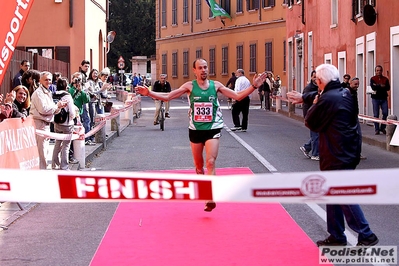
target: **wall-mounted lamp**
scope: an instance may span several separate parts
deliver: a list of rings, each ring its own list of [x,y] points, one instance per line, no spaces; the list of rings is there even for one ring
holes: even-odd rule
[[[116,34],[116,32],[115,31],[112,31],[108,32],[108,34],[106,38],[106,40],[108,48],[106,53],[108,53],[110,50],[110,44],[114,41]]]
[[[107,36],[107,41],[108,43],[112,43],[114,41],[116,34],[116,32],[114,31],[110,31]]]

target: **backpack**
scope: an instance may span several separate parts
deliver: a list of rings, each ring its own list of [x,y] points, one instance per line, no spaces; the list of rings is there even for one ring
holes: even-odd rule
[[[68,112],[65,108],[61,108],[60,112],[54,115],[54,123],[61,124],[65,123],[65,122],[69,121],[69,110]],[[54,93],[53,96],[53,101],[56,103],[61,100],[62,97],[69,94],[68,92],[63,92],[61,93]]]

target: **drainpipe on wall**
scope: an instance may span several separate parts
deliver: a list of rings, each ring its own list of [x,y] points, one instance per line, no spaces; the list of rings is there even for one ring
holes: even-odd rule
[[[69,25],[72,29],[73,25],[73,0],[69,0]]]
[[[194,15],[193,11],[194,13],[194,0],[192,0],[191,5],[191,21],[190,26],[191,24],[190,30],[192,34],[193,32],[193,27]]]
[[[106,3],[106,21],[104,22],[109,22],[109,0],[107,0]]]

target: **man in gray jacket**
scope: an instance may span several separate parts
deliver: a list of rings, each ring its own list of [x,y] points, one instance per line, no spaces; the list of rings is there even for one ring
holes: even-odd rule
[[[31,98],[31,105],[30,114],[34,120],[35,128],[41,130],[45,131],[50,132],[50,122],[52,122],[55,114],[59,113],[61,109],[67,105],[67,102],[63,101],[60,101],[55,104],[52,98],[52,92],[48,89],[52,83],[52,73],[45,71],[40,74],[40,85],[38,89],[36,89]],[[49,138],[45,136],[43,136],[36,134],[36,138],[39,156],[39,165],[40,169],[47,169],[47,164],[46,157],[48,152]]]

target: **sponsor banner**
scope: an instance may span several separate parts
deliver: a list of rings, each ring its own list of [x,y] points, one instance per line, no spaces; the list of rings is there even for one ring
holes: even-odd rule
[[[25,170],[34,169],[39,169],[39,157],[37,147],[34,124],[32,118],[28,116],[24,121],[20,118],[13,118],[7,119],[0,123],[0,168],[8,168]],[[1,180],[0,184],[2,184]]]
[[[125,201],[152,200],[208,200],[212,199],[218,202],[249,202],[312,203],[339,204],[397,204],[399,200],[399,178],[399,169],[390,169],[343,171],[309,172],[273,174],[239,175],[217,176],[202,176],[190,174],[158,173],[126,172],[119,172],[39,171],[29,171],[29,177],[21,171],[2,169],[0,179],[0,201],[23,202],[61,202],[90,201],[106,201],[110,200]]]
[[[34,0],[4,0],[0,2],[0,11],[1,9],[0,25],[0,85],[2,82],[6,71],[18,41],[31,7],[33,4]]]
[[[319,264],[329,264],[333,263],[334,265],[341,264],[349,265],[351,264],[374,265],[382,264],[385,265],[392,264],[396,265],[398,257],[397,250],[397,246],[383,246],[361,247],[334,246],[320,246],[319,249]]]

